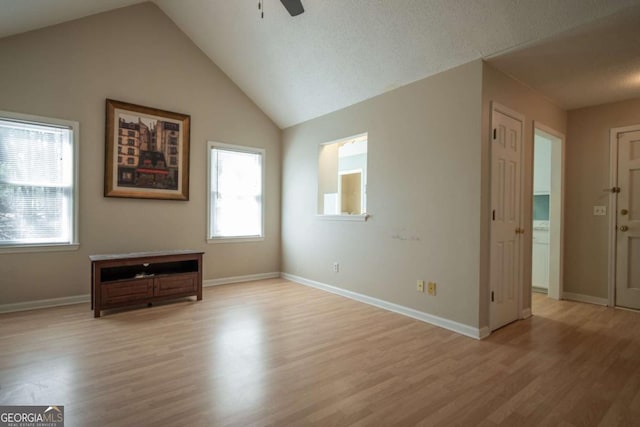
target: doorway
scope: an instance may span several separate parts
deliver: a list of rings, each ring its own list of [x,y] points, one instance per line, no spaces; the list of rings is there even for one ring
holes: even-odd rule
[[[538,122],[534,122],[534,146],[532,234],[532,291],[543,293],[554,299],[560,299],[562,295],[562,277],[563,195],[564,135]]]

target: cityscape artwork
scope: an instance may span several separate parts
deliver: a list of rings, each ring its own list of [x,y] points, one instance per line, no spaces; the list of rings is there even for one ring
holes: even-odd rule
[[[188,200],[190,116],[172,112],[106,99],[106,136],[105,181],[104,195],[110,197],[119,197]]]

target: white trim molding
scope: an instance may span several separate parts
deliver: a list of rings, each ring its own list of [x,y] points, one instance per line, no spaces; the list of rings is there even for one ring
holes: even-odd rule
[[[0,111],[0,119],[27,124],[32,124],[52,128],[67,129],[70,133],[70,142],[71,172],[70,183],[65,185],[71,189],[67,197],[72,199],[65,219],[69,221],[68,230],[65,237],[69,241],[54,242],[42,241],[30,244],[14,242],[0,246],[0,253],[15,253],[65,251],[77,250],[80,244],[79,233],[79,205],[80,147],[80,123],[77,121],[33,115],[4,111]],[[57,188],[62,188],[65,184],[59,183]],[[66,240],[59,236],[60,240]],[[64,154],[63,158],[68,157]]]
[[[281,272],[270,272],[268,273],[263,273],[247,275],[227,277],[226,278],[210,279],[203,281],[203,287],[207,287],[238,283],[275,278],[281,278]]]
[[[346,215],[348,214],[340,215],[329,215],[317,214],[317,218],[321,220],[342,221],[367,221],[370,215],[365,213],[366,214],[352,215]]]
[[[89,303],[91,298],[89,294],[66,297],[38,300],[7,304],[0,305],[0,313],[6,313],[31,310],[84,303]],[[261,280],[281,277],[280,272],[272,272],[268,273],[264,273],[215,279],[203,280],[203,287],[215,286],[220,285],[245,282],[257,280]]]
[[[550,205],[550,249],[551,253],[550,260],[550,281],[547,295],[551,298],[560,300],[563,290],[564,246],[565,211],[566,159],[566,135],[534,119],[533,123],[534,139],[534,148],[536,132],[542,133],[552,141],[551,168],[551,175],[557,177],[551,179]],[[535,159],[532,159],[532,171],[534,166]]]
[[[6,313],[24,311],[46,308],[69,305],[84,303],[90,303],[90,297],[89,293],[84,295],[78,295],[74,296],[57,298],[38,300],[7,304],[0,305],[0,313]]]
[[[433,315],[404,306],[333,286],[287,273],[281,273],[281,277],[296,283],[332,293],[364,303],[409,317],[476,339],[482,339],[489,335],[490,332],[488,327],[478,328],[447,319]]]
[[[521,313],[521,319],[527,319],[531,317],[532,316],[532,312],[530,307],[526,307],[528,308],[524,308]]]
[[[231,243],[254,242],[263,241],[265,237],[265,220],[266,210],[265,205],[266,183],[266,148],[244,146],[213,141],[207,141],[207,230],[206,239],[207,243]],[[261,190],[260,196],[261,202],[261,224],[260,235],[226,236],[214,236],[212,229],[212,204],[214,199],[212,199],[212,184],[213,180],[214,164],[212,160],[212,154],[213,150],[229,151],[260,156]]]
[[[563,292],[561,299],[593,304],[607,306],[609,301],[608,298],[604,298],[596,297],[588,295],[569,292]]]

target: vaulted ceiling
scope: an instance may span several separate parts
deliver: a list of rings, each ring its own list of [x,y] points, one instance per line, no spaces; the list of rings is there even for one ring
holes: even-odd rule
[[[264,0],[264,19],[260,15],[256,0],[152,0],[279,126],[284,128],[334,111],[436,73],[479,58],[487,59],[497,67],[540,91],[564,108],[573,108],[640,96],[640,0],[302,0],[306,11],[293,19],[277,0]],[[0,38],[26,31],[141,2],[136,0],[0,0]]]

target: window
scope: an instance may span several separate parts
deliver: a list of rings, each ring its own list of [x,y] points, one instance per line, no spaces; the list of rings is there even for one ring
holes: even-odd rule
[[[320,145],[319,149],[318,178],[318,216],[334,219],[367,220],[366,202],[367,160],[367,152],[368,134],[363,134]]]
[[[76,181],[77,161],[76,156],[79,124],[76,122],[0,112],[0,248],[9,249],[40,246],[77,247],[77,233],[76,223],[77,201]]]
[[[549,221],[549,201],[550,197],[549,193],[544,195],[533,195],[533,221]]]
[[[209,142],[208,146],[209,154],[209,190],[208,241],[217,242],[241,239],[248,240],[261,240],[264,236],[264,205],[263,201],[264,187],[264,150],[255,148],[243,147],[213,142]]]

